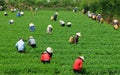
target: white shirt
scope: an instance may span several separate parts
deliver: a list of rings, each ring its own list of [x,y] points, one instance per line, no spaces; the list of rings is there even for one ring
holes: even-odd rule
[[[29,41],[30,45],[35,44],[36,44],[36,43],[35,39],[29,39]]]
[[[60,24],[65,24],[65,22],[61,20],[60,21],[59,20]]]
[[[22,39],[18,41],[15,46],[18,47],[19,52],[20,50],[24,50],[24,46],[25,44]]]

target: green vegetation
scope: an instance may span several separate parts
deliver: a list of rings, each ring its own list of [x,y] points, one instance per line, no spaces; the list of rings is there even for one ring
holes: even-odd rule
[[[73,71],[72,70],[72,66],[74,61],[79,55],[83,55],[85,58],[85,62],[84,62],[82,74],[89,75],[103,75],[103,74],[107,75],[111,75],[116,74],[116,75],[120,74],[120,66],[119,68],[120,63],[119,59],[120,55],[120,48],[119,44],[120,44],[119,33],[120,34],[119,30],[114,30],[113,27],[106,24],[100,24],[96,21],[94,21],[88,18],[84,15],[79,13],[75,13],[68,11],[58,11],[58,20],[62,19],[66,22],[71,21],[72,23],[72,27],[68,28],[69,27],[60,27],[59,22],[51,21],[50,20],[50,16],[54,14],[56,12],[54,11],[38,11],[37,14],[32,14],[32,12],[30,12],[26,11],[24,16],[20,17],[16,17],[16,13],[12,13],[8,11],[8,17],[3,16],[3,12],[1,10],[0,15],[0,22],[1,20],[0,27],[0,44],[0,75],[74,75]],[[54,51],[52,59],[50,64],[42,64],[39,59],[41,54],[48,46],[52,47]],[[27,53],[23,54],[18,53],[15,47],[15,43],[17,42],[20,37],[24,39],[26,44],[26,52]],[[75,45],[74,44],[70,45],[68,42],[68,40],[70,36],[75,34],[77,32],[81,32],[82,36],[79,39],[79,44]],[[35,49],[32,48],[27,45],[27,41],[29,37],[29,36],[33,35],[37,42],[37,48]],[[35,32],[30,32],[28,28],[28,24],[31,22],[35,23],[36,28]],[[53,33],[49,35],[49,34],[46,33],[46,28],[48,24],[52,24],[53,26]],[[10,19],[14,19],[14,24],[11,25],[7,23]]]
[[[88,0],[90,1],[86,0],[82,0],[81,3],[81,8],[83,9],[84,8],[98,14],[99,13],[101,13],[107,21],[109,23],[111,23],[112,20],[117,18],[120,19],[119,15],[120,15],[119,9],[120,7],[120,1],[118,0]]]
[[[71,10],[75,7],[79,7],[77,8],[81,11],[82,9],[86,9],[87,11],[89,10],[94,13],[98,14],[99,13],[103,15],[104,19],[107,23],[112,23],[113,18],[114,19],[116,19],[120,20],[120,16],[119,18],[120,13],[119,11],[120,5],[120,1],[118,0],[0,0],[0,6],[2,6],[7,10],[8,8],[8,10],[12,8],[16,8],[20,10],[35,10],[33,9],[38,8],[39,10],[43,9],[56,10],[60,10],[60,9],[64,10],[68,9],[66,10]]]
[[[33,9],[37,7],[40,9],[44,9],[42,8],[47,9],[55,9],[53,10],[58,9],[62,9],[67,8],[69,11],[69,9],[73,9],[75,6],[79,6],[80,4],[80,0],[7,0],[3,1],[0,1],[0,5],[4,6],[6,9],[17,8],[20,10],[29,10],[31,6]]]

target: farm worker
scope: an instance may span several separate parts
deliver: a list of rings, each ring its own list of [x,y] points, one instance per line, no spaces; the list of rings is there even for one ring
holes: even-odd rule
[[[23,10],[22,12],[21,10],[20,15],[23,16],[24,14]]]
[[[92,13],[92,19],[95,20],[96,20],[96,14]]]
[[[104,20],[102,16],[100,19],[100,23],[103,23]]]
[[[51,58],[53,54],[53,49],[51,47],[47,47],[46,51],[50,56]]]
[[[72,36],[70,36],[69,41],[70,44],[73,44],[74,42],[74,37]]]
[[[74,43],[77,44],[78,44],[78,39],[81,35],[81,33],[79,32],[77,33],[76,34],[74,38]]]
[[[53,20],[56,21],[57,21],[57,19],[58,13],[56,12],[53,17]]]
[[[47,26],[47,32],[48,34],[52,33],[53,28],[51,24]]]
[[[49,54],[45,51],[41,54],[41,58],[40,59],[42,63],[43,61],[44,65],[46,63],[50,63],[51,58]]]
[[[9,24],[13,24],[14,20],[12,18],[10,21],[9,19]]]
[[[21,16],[20,11],[19,10],[17,14],[15,15],[19,17]]]
[[[14,8],[14,12],[18,11],[16,10],[18,9]]]
[[[8,16],[7,12],[4,12],[4,16]]]
[[[87,14],[90,14],[91,12],[92,11],[88,11]]]
[[[11,12],[14,12],[14,10],[15,9],[11,8]]]
[[[80,73],[82,69],[84,60],[84,57],[82,56],[80,56],[74,61],[73,68],[74,73]]]
[[[50,19],[52,22],[54,19],[52,15]]]
[[[117,19],[114,19],[113,22],[114,29],[118,29],[118,25],[119,23]]]
[[[28,41],[28,45],[29,45],[33,48],[37,47],[36,46],[36,42],[34,38],[32,37],[34,36],[30,36]]]
[[[87,15],[90,19],[92,16],[91,12],[89,11],[88,10]]]
[[[118,25],[118,23],[119,23],[117,19],[114,19],[113,21],[113,25]]]
[[[84,15],[86,13],[86,9],[82,9],[83,10],[81,11]]]
[[[67,27],[71,27],[71,22],[67,22]]]
[[[78,7],[75,7],[73,10],[73,12],[77,12],[78,11]]]
[[[30,31],[34,31],[35,29],[35,27],[33,23],[30,23],[29,26]]]
[[[96,16],[96,20],[97,19],[99,23],[103,23],[103,18],[101,14],[99,14]]]
[[[38,10],[38,8],[35,8],[35,14]]]
[[[63,20],[59,20],[61,26],[65,26],[65,22]]]
[[[23,39],[20,38],[18,42],[17,42],[15,46],[17,47],[19,53],[20,51],[21,53],[24,52],[25,48],[25,44],[23,40]]]

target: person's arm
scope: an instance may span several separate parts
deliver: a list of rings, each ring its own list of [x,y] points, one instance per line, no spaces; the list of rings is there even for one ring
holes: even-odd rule
[[[79,70],[83,69],[82,68],[82,62],[80,62],[79,65]]]

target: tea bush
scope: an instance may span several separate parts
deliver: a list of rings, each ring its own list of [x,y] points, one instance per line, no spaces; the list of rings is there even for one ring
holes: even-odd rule
[[[114,30],[112,26],[105,24],[100,24],[96,21],[94,21],[88,18],[84,15],[79,13],[74,13],[71,11],[58,11],[58,21],[50,21],[50,17],[57,11],[43,11],[42,10],[33,15],[31,11],[25,11],[25,15],[21,17],[16,17],[16,13],[12,13],[8,11],[8,16],[3,16],[3,12],[1,10],[0,15],[0,23],[0,44],[0,74],[3,75],[74,75],[72,68],[74,61],[79,55],[83,55],[85,57],[85,61],[83,66],[83,70],[81,74],[90,75],[101,75],[106,74],[104,75],[115,74],[117,75],[120,74],[119,68],[120,69],[119,65],[120,63],[119,59],[120,55],[120,48],[119,43],[120,45],[119,39],[120,35],[119,28],[118,30]],[[52,47],[54,51],[52,59],[50,64],[44,64],[40,62],[40,57],[41,53],[49,46],[50,46]],[[25,40],[26,52],[27,53],[23,54],[18,53],[15,47],[15,43],[17,42],[20,37],[24,39]],[[76,32],[81,32],[81,36],[82,35],[79,39],[79,43],[77,45],[71,44],[68,43],[68,40],[71,35],[74,36]],[[36,40],[37,44],[37,48],[33,49],[27,45],[27,41],[30,35],[32,35]],[[59,21],[60,19],[64,20],[66,22],[71,21],[72,25],[70,28],[66,27],[60,27]],[[46,29],[48,24],[52,24],[53,26],[53,32],[52,34],[48,34],[46,33]],[[30,32],[28,27],[30,22],[34,23],[36,27],[36,29],[34,32]],[[10,19],[14,19],[14,23],[10,25],[8,22]]]

